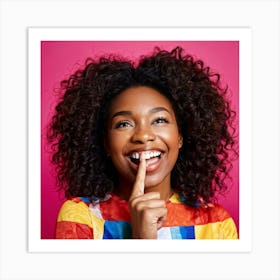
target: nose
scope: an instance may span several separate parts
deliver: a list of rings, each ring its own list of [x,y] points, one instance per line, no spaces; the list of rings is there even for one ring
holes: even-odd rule
[[[142,125],[138,127],[134,130],[133,136],[132,134],[131,141],[134,143],[138,143],[140,144],[145,143],[149,141],[154,141],[156,137],[155,133],[154,132],[150,126],[146,125]]]

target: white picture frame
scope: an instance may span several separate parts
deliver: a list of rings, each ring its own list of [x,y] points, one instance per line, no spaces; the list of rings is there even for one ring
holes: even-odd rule
[[[159,252],[250,252],[252,242],[251,235],[252,229],[251,196],[252,176],[247,174],[252,174],[252,152],[251,148],[252,136],[251,126],[252,122],[252,99],[251,78],[252,72],[251,52],[252,48],[251,43],[252,31],[248,28],[189,28],[185,27],[143,28],[139,27],[135,28],[99,28],[28,28],[29,68],[29,164],[29,239],[28,247],[30,252]],[[40,51],[41,41],[127,41],[146,41],[176,41],[180,40],[199,41],[239,41],[239,48],[240,114],[240,161],[239,165],[240,179],[240,236],[238,240],[187,240],[176,241],[176,247],[171,239],[157,242],[146,240],[50,240],[40,239],[40,187],[40,152],[41,148],[40,143],[41,130],[40,121],[40,87],[41,52]]]

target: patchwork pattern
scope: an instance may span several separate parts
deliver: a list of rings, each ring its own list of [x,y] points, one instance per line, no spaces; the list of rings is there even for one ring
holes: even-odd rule
[[[132,228],[130,223],[129,222],[119,221],[105,221],[103,239],[131,239],[132,235]]]
[[[62,206],[57,219],[56,236],[57,239],[132,239],[132,229],[130,221],[130,216],[127,202],[114,195],[110,195],[105,201],[94,201],[94,204],[87,198],[81,198],[77,197],[67,201]],[[166,205],[168,212],[167,217],[162,227],[158,231],[158,239],[238,239],[237,230],[233,220],[228,213],[222,206],[218,205],[209,204],[209,207],[205,204],[192,208],[183,204],[180,199],[179,195],[175,193],[169,200]]]

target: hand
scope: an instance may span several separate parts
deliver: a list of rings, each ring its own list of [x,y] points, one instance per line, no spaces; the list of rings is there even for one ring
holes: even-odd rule
[[[143,152],[140,156],[140,162],[137,173],[136,178],[129,201],[129,205],[131,217],[132,228],[133,234],[133,238],[140,239],[157,239],[157,231],[162,225],[167,215],[167,210],[166,206],[165,201],[160,199],[160,193],[156,192],[144,193],[146,172],[146,160]]]

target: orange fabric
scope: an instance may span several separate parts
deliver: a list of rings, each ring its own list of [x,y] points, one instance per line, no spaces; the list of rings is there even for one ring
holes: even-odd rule
[[[168,214],[165,222],[163,226],[175,226],[179,225],[183,226],[200,225],[209,223],[222,221],[230,217],[229,213],[220,205],[215,205],[215,207],[203,208],[200,207],[196,208],[192,208],[183,204],[173,204],[168,201],[167,206]]]
[[[68,221],[61,221],[57,223],[56,228],[55,238],[58,239],[93,239],[93,229],[86,225]]]
[[[120,220],[128,222],[130,222],[130,213],[128,207],[128,202],[124,200],[113,194],[111,198],[108,200],[102,203],[100,203],[100,208],[102,215],[102,217],[106,220],[111,220],[115,221]]]

